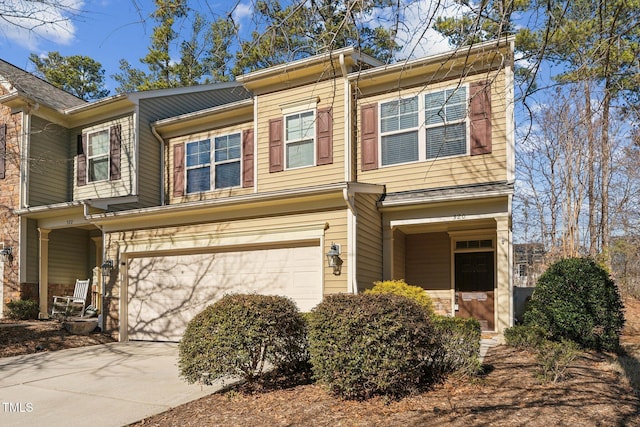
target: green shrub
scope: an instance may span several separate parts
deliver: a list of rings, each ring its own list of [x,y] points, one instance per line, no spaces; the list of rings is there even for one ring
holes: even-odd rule
[[[437,341],[437,345],[431,357],[433,374],[438,377],[451,373],[457,373],[467,375],[474,375],[479,371],[481,364],[479,358],[480,351],[481,329],[480,323],[476,319],[441,316],[434,316],[433,319]]]
[[[435,345],[433,324],[424,307],[405,297],[391,294],[346,294],[331,295],[312,310],[309,325],[309,350],[314,377],[326,385],[333,394],[349,399],[364,399],[377,395],[399,397],[420,390],[430,379],[427,360]]]
[[[276,296],[236,294],[226,296],[194,317],[188,324],[183,337],[179,344],[179,365],[180,375],[190,383],[198,382],[209,385],[218,379],[230,376],[238,376],[247,381],[252,382],[262,377],[270,365],[276,369],[296,369],[308,362],[308,352],[306,338],[305,323],[294,302],[288,298]]]
[[[559,342],[544,340],[537,349],[536,359],[540,367],[540,373],[541,379],[555,383],[562,380],[566,377],[567,370],[579,354],[579,346],[573,341],[563,339]]]
[[[12,300],[7,303],[8,313],[8,317],[12,319],[18,320],[22,320],[37,319],[39,314],[39,302],[37,301],[26,299],[22,299],[20,300]]]
[[[510,328],[505,329],[504,334],[505,341],[507,345],[523,349],[533,349],[539,347],[545,339],[546,337],[545,331],[539,326],[535,325],[517,325]]]
[[[382,281],[374,282],[374,288],[365,291],[366,294],[381,294],[388,293],[405,296],[406,297],[413,300],[425,308],[431,315],[434,312],[432,300],[426,291],[420,287],[407,284],[404,280],[388,280]]]
[[[617,350],[619,343],[619,336],[624,323],[623,306],[617,287],[604,269],[588,258],[573,258],[562,260],[552,265],[539,279],[525,315],[525,324],[540,326],[550,338],[556,341],[567,339],[575,342],[586,348],[598,350]]]

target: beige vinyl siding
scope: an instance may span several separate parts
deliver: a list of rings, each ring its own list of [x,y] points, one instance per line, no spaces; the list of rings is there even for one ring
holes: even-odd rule
[[[324,246],[318,260],[323,266],[324,289],[323,295],[347,291],[347,270],[349,261],[346,255],[347,251],[347,209],[334,209],[336,210],[267,217],[224,221],[213,223],[203,223],[195,225],[120,232],[108,233],[105,242],[109,258],[118,260],[125,254],[117,252],[120,244],[122,252],[127,252],[127,248],[141,243],[149,246],[149,253],[161,247],[159,241],[163,239],[170,239],[173,248],[176,241],[200,241],[204,238],[206,242],[206,247],[197,246],[190,249],[181,249],[181,252],[223,249],[228,246],[220,246],[220,236],[259,236],[271,233],[286,232],[301,227],[307,227],[312,224],[328,224],[328,228],[324,232]],[[332,242],[342,243],[343,274],[339,276],[334,276],[331,269],[327,266],[325,254],[329,251]],[[119,281],[113,291],[115,297],[120,296]],[[248,248],[255,247],[256,243],[252,243]],[[282,242],[282,246],[287,246],[288,242]]]
[[[360,292],[373,286],[373,282],[382,280],[382,226],[381,222],[382,218],[377,209],[376,203],[380,196],[371,194],[356,194],[356,200],[357,224],[356,239],[357,267],[356,275],[358,286],[358,291]]]
[[[393,280],[404,280],[406,277],[405,271],[406,265],[405,266],[406,244],[406,235],[401,231],[395,228],[392,232],[393,245],[392,276],[391,276]]]
[[[253,187],[246,188],[242,188],[242,178],[239,187],[219,189],[212,189],[206,192],[187,194],[185,189],[184,196],[174,197],[174,178],[173,173],[175,161],[174,156],[174,146],[178,144],[211,139],[213,148],[213,138],[217,136],[227,135],[235,133],[241,133],[245,130],[254,128],[252,121],[209,131],[185,136],[172,139],[169,141],[167,154],[168,162],[168,167],[166,171],[167,177],[164,179],[168,182],[169,204],[181,203],[185,202],[201,200],[211,200],[254,193]],[[184,182],[186,187],[186,175]],[[240,159],[242,163],[242,154]]]
[[[126,196],[135,194],[136,183],[135,182],[137,170],[135,163],[136,159],[135,146],[135,132],[132,116],[125,116],[120,118],[75,129],[70,133],[72,141],[71,141],[74,151],[74,167],[73,172],[74,200],[79,200],[116,197]],[[88,182],[83,186],[77,186],[77,156],[75,156],[76,142],[77,135],[108,129],[117,124],[121,124],[121,179],[113,181],[109,180],[94,182]],[[149,153],[145,153],[145,161],[152,161],[152,157]]]
[[[26,241],[27,248],[26,257],[21,259],[21,264],[26,262],[26,276],[24,281],[28,283],[39,283],[39,233],[37,220],[31,219],[26,219],[27,223],[26,228],[26,232],[27,236]]]
[[[76,279],[85,279],[91,277],[91,262],[94,257],[95,251],[92,247],[88,231],[80,229],[58,229],[52,231],[49,235],[49,249],[56,248],[49,251],[49,283],[60,284],[74,284]]]
[[[385,184],[388,193],[402,191],[493,182],[507,181],[507,169],[506,98],[504,72],[500,72],[495,80],[491,84],[492,146],[492,154],[472,156],[466,155],[434,160],[424,160],[405,164],[386,166],[379,166],[377,170],[361,171],[361,150],[358,151],[358,160],[357,164],[359,181],[368,183]],[[456,80],[443,82],[426,87],[410,88],[392,93],[387,93],[360,99],[359,106],[417,95],[422,96],[429,91],[455,87],[459,82]],[[481,75],[464,82],[480,81],[486,79],[487,75]],[[424,132],[424,127],[420,127],[419,132]],[[360,107],[356,116],[360,118]],[[360,135],[357,141],[361,141]]]
[[[417,234],[406,235],[406,282],[412,285],[421,287],[428,290],[446,290],[451,289],[451,270],[450,265],[451,259],[450,238],[446,232],[441,232],[437,233]]]
[[[256,154],[258,161],[258,171],[257,188],[259,192],[266,192],[294,188],[301,188],[344,181],[344,162],[345,158],[344,131],[344,87],[341,78],[293,88],[285,91],[262,95],[258,97],[257,118],[258,116],[257,134],[258,142]],[[333,163],[326,165],[305,167],[272,173],[269,172],[269,120],[283,117],[282,109],[289,105],[299,102],[319,100],[315,110],[331,107],[333,119]]]
[[[29,188],[28,195],[28,206],[33,207],[70,201],[71,195],[70,178],[73,174],[71,168],[73,161],[74,153],[71,153],[69,131],[58,125],[36,116],[32,116],[31,121],[32,130],[30,134],[28,184]],[[75,149],[75,142],[72,147]]]

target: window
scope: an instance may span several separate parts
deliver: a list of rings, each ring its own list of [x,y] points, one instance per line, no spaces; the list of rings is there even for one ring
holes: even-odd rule
[[[287,115],[285,118],[285,160],[287,169],[309,166],[315,165],[315,115],[313,110],[304,112]]]
[[[466,87],[459,88],[430,93],[425,95],[426,154],[426,159],[432,159],[449,156],[466,154],[467,150],[466,125],[467,107]]]
[[[379,146],[380,161],[383,166],[468,154],[467,132],[468,104],[466,85],[459,87],[428,93],[422,96],[417,96],[381,103],[379,112],[380,148]]]
[[[418,96],[412,98],[393,101],[381,104],[380,119],[382,165],[388,165],[416,161],[419,159],[418,129],[419,123],[419,115]]]
[[[212,187],[216,189],[239,186],[241,169],[240,161],[241,151],[241,133],[214,137],[213,152],[210,139],[186,143],[186,163],[187,193],[209,191]]]
[[[87,148],[88,172],[88,181],[91,182],[101,181],[109,179],[109,161],[110,147],[109,130],[105,129],[100,131],[88,134]]]
[[[189,193],[206,191],[210,190],[210,159],[211,155],[210,144],[210,139],[188,143],[186,147],[187,186],[187,192]]]

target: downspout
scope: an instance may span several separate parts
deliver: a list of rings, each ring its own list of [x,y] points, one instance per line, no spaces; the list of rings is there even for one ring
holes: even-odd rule
[[[160,205],[163,206],[165,205],[165,145],[165,141],[156,130],[154,126],[150,126],[153,135],[160,143],[160,152],[161,150],[160,157],[161,162],[160,185]]]
[[[355,206],[355,202],[353,193],[348,187],[353,178],[352,161],[352,143],[351,96],[351,87],[348,78],[348,71],[346,66],[344,53],[339,54],[339,62],[342,74],[344,87],[344,128],[345,172],[344,179],[347,184],[347,187],[343,189],[343,197],[348,207],[347,216],[347,256],[349,261],[347,272],[347,292],[357,294],[358,290],[357,281],[357,244],[356,240],[357,220],[357,212]]]

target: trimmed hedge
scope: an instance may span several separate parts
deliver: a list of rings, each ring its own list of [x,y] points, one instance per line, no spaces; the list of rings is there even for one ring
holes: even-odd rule
[[[436,337],[438,341],[434,352],[431,357],[433,373],[437,378],[450,373],[456,373],[466,375],[474,375],[478,373],[481,367],[479,356],[480,352],[481,328],[480,324],[476,319],[441,316],[433,316]]]
[[[434,314],[433,304],[432,300],[426,291],[422,288],[418,286],[409,285],[402,279],[400,280],[390,280],[374,282],[374,287],[365,291],[365,294],[381,294],[388,293],[405,296],[406,297],[413,300],[425,308],[430,314]]]
[[[12,300],[7,303],[8,313],[8,317],[15,320],[24,320],[37,319],[39,314],[39,302],[34,300],[24,299],[19,300]]]
[[[546,339],[546,333],[540,326],[534,325],[518,325],[505,329],[504,334],[505,342],[507,345],[522,349],[534,349],[539,347]]]
[[[598,350],[616,350],[619,345],[619,337],[624,323],[623,304],[617,287],[607,272],[592,260],[587,258],[572,258],[562,260],[552,265],[539,279],[524,317],[526,325],[535,325],[541,327],[553,341],[559,341],[563,339],[574,341],[583,347]]]
[[[310,358],[315,378],[326,385],[333,394],[348,399],[366,399],[376,395],[400,397],[420,390],[432,380],[428,359],[436,344],[433,324],[424,307],[405,297],[392,294],[370,294],[340,294],[328,296],[312,310],[309,322],[309,344]]]
[[[249,382],[260,379],[270,367],[277,369],[295,369],[309,361],[304,320],[293,301],[286,297],[251,294],[235,294],[226,296],[197,315],[190,321],[179,344],[179,365],[180,375],[189,383],[200,383],[209,385],[218,379],[230,376],[238,376]]]

